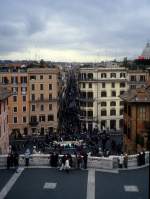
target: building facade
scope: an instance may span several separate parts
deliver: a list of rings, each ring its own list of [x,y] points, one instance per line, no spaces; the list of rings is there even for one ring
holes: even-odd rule
[[[11,93],[5,88],[1,86],[0,87],[0,154],[7,154],[9,145],[9,136],[8,119],[8,98],[10,97]]]
[[[129,90],[130,89],[134,89],[144,87],[146,82],[148,81],[149,77],[149,71],[148,69],[146,70],[139,69],[135,70],[128,70],[127,72],[128,76],[127,80],[128,79]]]
[[[79,78],[80,98],[79,98],[81,114],[80,115],[81,126],[90,129],[97,127],[100,129],[117,130],[121,130],[123,126],[123,103],[121,99],[120,100],[120,95],[124,93],[128,89],[127,78],[127,73],[126,69],[117,65],[106,66],[102,66],[96,67],[80,67],[79,74]]]
[[[149,150],[150,142],[149,143],[150,137],[150,86],[146,86],[145,88],[141,88],[134,90],[130,90],[124,94],[120,97],[124,100],[124,150],[128,153],[133,154],[138,152],[142,150]]]
[[[33,135],[35,132],[36,134],[40,132],[42,134],[46,133],[47,132],[54,132],[57,130],[58,124],[58,120],[59,100],[59,95],[60,89],[59,78],[60,72],[58,68],[40,68],[32,69],[32,68],[28,70],[29,84],[29,93],[30,107],[29,111],[30,125],[30,129]]]
[[[14,66],[1,67],[0,78],[1,83],[8,86],[8,88],[12,90],[12,95],[8,101],[8,122],[10,130],[12,135],[17,136],[22,135],[26,135],[38,133],[43,134],[49,131],[57,131],[58,120],[57,115],[59,105],[58,100],[60,87],[59,80],[60,73],[58,67],[52,68],[48,68],[48,66],[42,68],[39,64],[35,67],[30,66],[30,67],[23,65],[16,65],[18,66],[12,65]]]

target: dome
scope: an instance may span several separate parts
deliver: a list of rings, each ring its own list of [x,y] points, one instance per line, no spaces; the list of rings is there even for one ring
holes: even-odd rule
[[[150,43],[147,43],[146,46],[143,51],[141,56],[145,59],[150,59]]]

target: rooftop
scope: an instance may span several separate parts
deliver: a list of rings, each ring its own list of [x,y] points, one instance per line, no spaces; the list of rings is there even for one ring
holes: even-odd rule
[[[131,103],[135,102],[150,103],[150,85],[149,83],[144,87],[146,88],[131,89],[123,94],[122,96],[121,94],[121,98],[126,101]]]

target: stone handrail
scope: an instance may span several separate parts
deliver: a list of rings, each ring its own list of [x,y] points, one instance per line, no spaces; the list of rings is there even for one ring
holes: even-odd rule
[[[119,156],[100,157],[97,157],[89,156],[88,159],[87,166],[88,168],[103,169],[113,169],[118,168],[118,160]],[[49,166],[50,164],[50,155],[48,154],[32,154],[30,157],[30,166]],[[128,158],[128,168],[136,167],[138,165],[137,162],[137,154],[135,155],[129,155]],[[2,167],[6,167],[7,165],[7,155],[0,155],[0,168]],[[19,165],[24,167],[25,163],[24,155],[20,155],[19,158]],[[145,164],[149,165],[149,152],[145,152]],[[73,155],[72,154],[73,161],[74,163],[74,160],[75,156]],[[58,157],[60,158],[63,156],[61,155]]]

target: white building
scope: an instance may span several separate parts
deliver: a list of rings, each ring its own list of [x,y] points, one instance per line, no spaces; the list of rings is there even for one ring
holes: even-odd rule
[[[80,106],[80,111],[81,109],[80,116],[81,126],[86,128],[91,129],[98,126],[99,129],[111,129],[120,130],[123,125],[123,103],[119,96],[128,89],[127,80],[127,73],[125,68],[116,65],[108,65],[96,67],[86,67],[88,68],[82,67],[80,68],[79,77],[80,99],[79,98]]]

